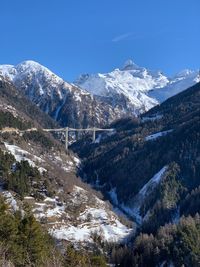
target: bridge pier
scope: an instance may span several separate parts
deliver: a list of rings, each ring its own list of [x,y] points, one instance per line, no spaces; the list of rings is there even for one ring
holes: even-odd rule
[[[79,129],[67,127],[66,128],[52,129],[43,129],[43,131],[50,132],[64,132],[65,134],[65,146],[66,152],[68,155],[69,139],[69,132],[74,132],[78,135],[83,132],[88,132],[88,131],[92,132],[92,139],[94,143],[96,139],[96,132],[99,131],[105,131],[109,132],[114,130],[113,129],[97,128],[96,127],[90,128],[85,128],[87,129],[81,128]],[[34,128],[29,130],[24,130],[27,131],[31,131],[35,130]],[[1,130],[0,132],[2,132]]]
[[[96,138],[96,130],[94,126],[93,131],[93,142],[95,142]]]
[[[69,127],[66,127],[65,136],[65,148],[67,153],[68,153],[68,149],[69,135]]]

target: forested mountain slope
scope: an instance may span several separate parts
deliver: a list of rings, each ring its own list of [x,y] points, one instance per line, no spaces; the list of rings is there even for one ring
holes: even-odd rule
[[[118,247],[112,251],[112,262],[122,267],[128,266],[132,267],[181,266],[200,266],[199,235],[200,237],[199,219],[200,207],[200,192],[200,83],[173,97],[136,119],[119,120],[111,125],[115,130],[110,136],[99,134],[97,143],[89,144],[87,140],[74,144],[72,148],[77,151],[82,159],[82,175],[85,180],[103,193],[118,208],[130,216],[138,224],[138,232],[128,247]]]
[[[44,132],[42,128],[58,126],[48,115],[44,113],[13,86],[11,82],[1,76],[0,85],[0,211],[0,265],[5,266],[73,266],[75,261],[77,266],[94,266],[96,261],[101,266],[105,266],[105,258],[101,257],[103,244],[109,242],[123,243],[133,231],[132,226],[119,218],[113,211],[111,205],[103,200],[101,195],[82,182],[77,175],[80,161],[73,153],[66,153],[64,146],[49,133]],[[75,251],[73,246],[80,249],[89,248],[91,252]],[[61,247],[64,255],[59,252]]]
[[[184,203],[184,198],[200,185],[199,175],[200,169],[200,103],[200,83],[171,98],[159,106],[155,107],[138,119],[131,119],[121,120],[111,125],[117,131],[109,136],[101,135],[99,144],[88,145],[87,141],[84,143],[75,144],[73,148],[83,159],[83,171],[87,176],[86,180],[98,188],[119,207],[126,212],[140,223],[144,223],[152,221],[157,221],[153,224],[147,223],[148,227],[157,229],[157,225],[163,224],[171,220],[180,209],[181,214],[185,213]]]

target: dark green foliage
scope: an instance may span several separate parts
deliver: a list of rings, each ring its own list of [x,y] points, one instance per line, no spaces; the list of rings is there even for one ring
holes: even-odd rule
[[[28,161],[21,161],[20,163],[16,163],[15,166],[15,171],[11,173],[7,176],[6,182],[7,188],[8,190],[12,190],[19,194],[20,196],[24,196],[26,194],[30,194],[31,191],[33,191],[33,182],[36,183],[37,183],[41,180],[41,176],[37,168],[34,168],[29,165]]]
[[[18,242],[19,246],[23,246],[23,254],[24,254],[23,258],[26,258],[26,254],[30,255],[29,256],[29,260],[30,262],[34,262],[39,265],[40,261],[44,258],[49,256],[49,243],[49,239],[46,233],[42,230],[40,225],[39,224],[32,215],[28,215],[21,220],[18,229],[19,227],[19,232],[20,238]]]
[[[15,267],[35,266],[40,267],[107,267],[104,257],[100,255],[95,255],[91,253],[87,253],[83,250],[75,250],[72,246],[68,245],[64,257],[56,249],[53,241],[46,231],[46,230],[41,227],[40,223],[36,221],[32,214],[27,210],[23,217],[20,212],[12,214],[8,211],[7,206],[2,198],[0,198],[0,256],[3,252],[4,262],[12,262]]]
[[[38,130],[38,131],[25,132],[23,136],[25,140],[26,141],[30,140],[36,143],[38,143],[47,149],[49,149],[53,147],[53,145],[54,145],[52,140],[44,134],[44,132]]]
[[[85,251],[77,250],[74,249],[72,245],[69,245],[66,250],[64,263],[66,267],[106,267],[107,265],[105,260],[103,256],[99,255],[94,255],[90,252],[91,253],[86,253]]]
[[[101,256],[92,256],[91,259],[91,266],[100,267],[106,267],[107,265],[104,258]]]
[[[199,213],[200,201],[200,187],[197,187],[189,193],[187,194],[186,198],[182,201],[180,209],[181,214],[187,215],[191,215],[194,216],[198,211]]]
[[[21,197],[27,194],[31,193],[35,195],[42,179],[43,178],[37,168],[33,167],[29,165],[28,161],[26,161],[16,162],[14,157],[10,154],[8,153],[4,153],[1,149],[0,152],[0,178],[2,183],[4,183],[4,187],[9,190],[12,190],[19,194]]]
[[[0,129],[4,128],[5,127],[10,127],[15,128],[21,130],[23,130],[31,127],[31,123],[26,122],[26,123],[22,121],[22,120],[18,118],[13,116],[10,112],[4,112],[0,111]]]
[[[173,220],[173,217],[176,212],[179,202],[181,198],[184,193],[184,189],[180,182],[180,169],[178,165],[174,163],[169,165],[164,178],[155,190],[150,196],[146,198],[142,208],[143,208],[143,214],[145,215],[149,209],[150,211],[148,220],[144,222],[141,229],[145,232],[151,233],[151,232],[155,233],[159,226],[163,225]]]
[[[90,252],[88,253],[84,250],[75,250],[72,245],[68,245],[64,257],[57,250],[52,239],[48,234],[45,229],[41,227],[40,223],[35,220],[29,209],[26,210],[24,215],[22,216],[20,212],[12,214],[8,211],[8,207],[0,196],[0,256],[2,252],[4,257],[4,262],[12,262],[15,267],[37,266],[38,267],[107,267],[106,262],[104,257],[100,255],[96,255]]]
[[[0,173],[1,176],[7,174],[9,172],[12,165],[15,161],[14,155],[13,157],[10,153],[5,152],[7,153],[4,153],[0,148],[0,171],[1,175]]]
[[[178,225],[168,224],[160,228],[156,235],[148,234],[140,234],[136,239],[132,248],[129,247],[119,248],[112,253],[112,257],[114,262],[118,264],[118,266],[125,267],[127,266],[132,267],[155,267],[165,263],[163,266],[169,267],[172,262],[175,267],[183,266],[188,267],[192,266],[196,267],[200,267],[200,218],[198,214],[194,218],[190,217],[183,217]]]
[[[46,266],[45,262],[52,260],[52,252],[56,250],[54,250],[54,246],[52,241],[46,232],[34,218],[31,214],[26,214],[22,217],[20,213],[14,214],[14,215],[9,213],[2,198],[0,200],[0,211],[1,209],[0,218],[0,246],[6,248],[6,259],[11,261],[16,267],[35,266],[41,267]],[[58,257],[60,256],[56,251]]]

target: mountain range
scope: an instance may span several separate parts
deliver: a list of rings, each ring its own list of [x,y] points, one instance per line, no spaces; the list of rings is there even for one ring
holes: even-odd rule
[[[137,116],[146,111],[170,97],[184,90],[198,82],[200,79],[198,71],[186,70],[180,72],[171,79],[159,71],[152,71],[137,65],[130,60],[128,60],[121,69],[116,69],[110,73],[100,74],[86,74],[82,75],[73,83],[66,82],[48,69],[37,62],[31,61],[24,61],[16,66],[10,65],[0,65],[0,71],[1,75],[8,78],[15,86],[19,90],[42,110],[63,126],[81,127],[94,126],[103,126],[125,116]]]
[[[120,116],[120,113],[117,108],[113,109],[110,105],[103,103],[94,97],[88,92],[76,86],[65,81],[53,73],[45,67],[34,61],[26,61],[16,66],[6,65],[0,66],[0,74],[10,80],[15,86],[19,90],[43,111],[49,115],[61,125],[63,126],[80,127],[80,126],[84,127],[97,125],[104,125],[112,121]]]
[[[110,103],[114,107],[123,103],[123,108],[129,111],[133,114],[137,115],[146,111],[170,97],[186,89],[200,81],[199,71],[184,70],[177,74],[171,78],[166,76],[160,71],[153,71],[137,65],[131,60],[128,60],[121,69],[116,69],[108,73],[86,74],[80,76],[75,83],[82,88],[99,97],[103,97],[106,102]]]

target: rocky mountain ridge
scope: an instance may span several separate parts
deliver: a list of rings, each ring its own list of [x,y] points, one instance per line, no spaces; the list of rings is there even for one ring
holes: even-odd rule
[[[86,74],[81,75],[75,82],[77,85],[95,95],[102,97],[114,106],[118,105],[120,103],[120,99],[124,99],[124,107],[127,111],[131,111],[133,114],[138,115],[148,110],[172,96],[188,88],[196,83],[200,80],[199,71],[186,70],[182,71],[173,77],[168,77],[160,71],[152,71],[137,65],[131,60],[127,60],[122,68],[116,69],[108,73]]]
[[[0,65],[0,74],[10,80],[18,90],[19,90],[28,98],[42,110],[63,126],[80,127],[94,126],[104,125],[109,123],[122,115],[123,111],[120,111],[120,107],[113,108],[112,106],[103,102],[86,91],[76,86],[65,81],[50,71],[50,70],[36,62],[32,61],[25,61],[16,66],[8,65]]]
[[[61,125],[75,127],[102,126],[106,125],[117,119],[127,116],[136,116],[148,110],[172,96],[182,91],[198,82],[200,78],[198,71],[184,70],[172,78],[168,77],[159,71],[152,71],[140,66],[128,59],[123,68],[115,70],[109,73],[88,74],[82,75],[73,83],[66,82],[47,68],[36,62],[29,60],[21,63],[15,66],[11,65],[0,65],[0,74],[10,80],[15,86],[19,90],[43,111],[49,115]]]

